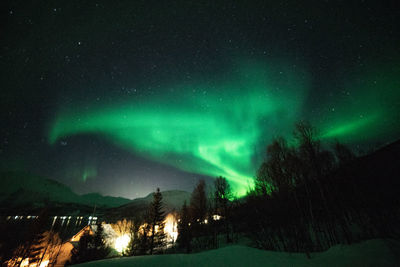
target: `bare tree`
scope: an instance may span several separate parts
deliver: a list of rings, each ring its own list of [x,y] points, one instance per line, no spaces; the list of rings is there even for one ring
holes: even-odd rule
[[[215,189],[214,193],[215,205],[215,210],[223,217],[224,229],[226,237],[226,242],[228,243],[232,242],[232,240],[230,236],[230,201],[232,197],[232,192],[230,186],[228,182],[224,177],[221,176],[216,178],[214,183]]]
[[[194,222],[202,222],[206,218],[207,208],[207,203],[206,190],[205,192],[206,185],[204,180],[200,180],[195,188],[192,193],[191,198],[190,204],[192,212],[192,215]]]

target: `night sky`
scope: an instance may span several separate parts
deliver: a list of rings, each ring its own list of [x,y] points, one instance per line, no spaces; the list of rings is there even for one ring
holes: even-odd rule
[[[266,146],[275,136],[291,136],[294,123],[300,120],[308,120],[317,128],[319,137],[328,144],[338,140],[357,150],[367,150],[398,139],[400,134],[400,14],[394,1],[208,1],[127,1],[2,1],[0,43],[1,92],[0,97],[0,168],[8,170],[23,170],[61,181],[78,193],[99,192],[103,194],[132,198],[144,196],[159,186],[162,190],[179,189],[191,191],[198,179],[203,178],[208,182],[218,175],[226,176],[237,195],[244,194],[264,156]]]

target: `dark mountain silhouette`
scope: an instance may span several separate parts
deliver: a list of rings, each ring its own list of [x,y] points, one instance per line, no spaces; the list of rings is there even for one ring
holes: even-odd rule
[[[76,194],[67,186],[57,181],[22,172],[0,172],[0,214],[8,215],[16,211],[20,214],[30,214],[38,212],[46,206],[53,214],[92,214],[95,204],[97,211],[101,214],[118,217],[131,216],[144,213],[153,199],[152,192],[143,198],[139,198],[132,200],[119,197],[103,196],[97,193],[93,193],[82,195]],[[189,203],[190,197],[190,193],[184,191],[174,190],[162,192],[164,209],[167,212],[180,209],[185,200]]]
[[[395,207],[400,205],[400,140],[380,148],[372,153],[361,157],[359,157],[338,169],[335,175],[335,180],[344,185],[351,183],[352,187],[344,186],[341,188],[343,195],[351,196],[351,190],[358,193],[363,199],[364,205],[373,206],[376,208],[386,208],[389,206]],[[348,190],[350,192],[344,192]]]
[[[21,207],[24,210],[31,208],[32,209],[38,209],[47,206],[57,206],[62,207],[61,203],[70,203],[69,207],[80,205],[91,207],[95,206],[106,208],[119,206],[132,201],[124,198],[105,196],[95,193],[80,195],[72,191],[68,186],[56,181],[27,173],[21,172],[0,172],[0,206],[3,211],[17,208],[19,212]]]
[[[129,203],[116,208],[109,209],[106,216],[112,219],[116,219],[126,217],[133,217],[144,214],[150,204],[153,200],[153,193],[151,193],[143,198],[139,198],[135,199]],[[161,192],[163,197],[162,204],[163,202],[163,210],[167,213],[180,210],[182,206],[185,201],[189,204],[191,195],[189,192],[178,190],[171,190],[167,191]]]
[[[378,199],[380,199],[382,203],[384,199],[392,201],[400,199],[400,140],[399,140],[377,150],[370,154],[360,157],[340,168],[335,174],[338,179],[345,180],[352,180],[356,187],[364,192],[366,196]]]

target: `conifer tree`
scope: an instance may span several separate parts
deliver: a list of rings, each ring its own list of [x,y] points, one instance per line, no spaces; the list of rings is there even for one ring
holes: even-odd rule
[[[155,248],[159,248],[164,247],[165,243],[165,237],[164,228],[165,224],[164,222],[165,218],[165,214],[163,210],[162,203],[162,195],[158,187],[157,190],[153,195],[153,201],[150,207],[150,225],[151,229],[150,242],[150,254],[153,254]]]
[[[110,252],[110,248],[107,245],[104,236],[104,229],[102,224],[100,223],[99,223],[95,226],[97,226],[96,232],[93,239],[94,249],[94,257],[97,259],[102,259],[107,257]]]
[[[94,235],[91,235],[89,230],[86,230],[82,237],[80,238],[78,246],[72,250],[72,254],[70,263],[75,264],[90,261],[102,259],[106,258],[110,252],[110,248],[106,245],[104,237],[104,231],[103,227],[101,223],[96,225],[96,230]]]
[[[180,248],[181,248],[185,249],[186,253],[190,253],[191,251],[191,239],[190,218],[189,210],[185,201],[181,210],[180,219],[179,223],[178,224],[178,237],[177,242]]]

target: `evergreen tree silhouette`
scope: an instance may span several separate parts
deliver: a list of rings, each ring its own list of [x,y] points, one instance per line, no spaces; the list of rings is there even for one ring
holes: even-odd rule
[[[164,224],[165,216],[162,205],[163,205],[162,200],[162,195],[158,187],[157,190],[153,195],[153,201],[150,207],[150,225],[151,229],[150,242],[150,254],[153,254],[155,248],[160,248],[165,246],[165,236],[164,230],[165,222]]]

